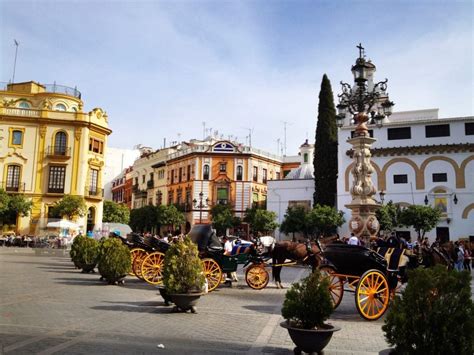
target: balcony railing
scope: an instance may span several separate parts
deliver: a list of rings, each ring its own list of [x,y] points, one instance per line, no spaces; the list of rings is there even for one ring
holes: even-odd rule
[[[81,99],[81,95],[80,91],[77,90],[77,88],[73,88],[61,85],[58,85],[55,83],[51,84],[39,84],[41,85],[45,88],[45,92],[50,93],[57,93],[75,97]],[[12,86],[11,85],[13,84],[5,82],[0,82],[0,90],[10,91]]]
[[[11,193],[21,193],[25,192],[25,183],[20,183],[22,182],[17,183],[5,182],[0,182],[0,188],[4,189],[6,192]]]
[[[93,186],[86,186],[85,191],[85,196],[87,197],[102,198],[103,196],[103,189]]]
[[[57,158],[70,158],[71,154],[71,149],[70,147],[58,146],[48,146],[46,153],[46,156]]]
[[[148,180],[147,183],[147,188],[152,189],[150,188],[154,188],[154,180]]]

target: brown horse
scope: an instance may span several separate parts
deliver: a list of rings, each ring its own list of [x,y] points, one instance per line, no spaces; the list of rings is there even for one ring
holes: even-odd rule
[[[313,271],[320,265],[321,250],[319,245],[315,242],[307,243],[301,243],[290,241],[282,241],[274,244],[273,248],[269,251],[272,258],[272,272],[277,288],[283,288],[281,284],[281,274],[282,264],[284,264],[286,259],[290,259],[291,261],[311,266]]]

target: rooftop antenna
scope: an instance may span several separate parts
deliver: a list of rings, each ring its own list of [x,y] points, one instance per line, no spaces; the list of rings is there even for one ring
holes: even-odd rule
[[[280,150],[280,143],[281,139],[279,138],[275,141],[277,141],[277,156],[279,154]]]
[[[177,134],[178,140],[177,142],[178,144],[181,143],[181,133],[178,132]]]
[[[284,145],[283,143],[284,156],[286,156],[287,152],[287,125],[290,123],[286,121],[282,121],[282,122],[284,125]]]
[[[248,138],[248,146],[251,147],[252,147],[252,133],[254,129],[255,128],[240,127],[243,129],[248,130],[249,133]]]
[[[16,64],[17,59],[17,55],[19,43],[16,39],[14,39],[14,43],[16,47],[15,52],[14,65],[13,70],[12,83],[16,82],[15,81]]]

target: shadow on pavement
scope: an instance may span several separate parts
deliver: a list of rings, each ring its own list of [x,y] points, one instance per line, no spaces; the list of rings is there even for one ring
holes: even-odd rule
[[[168,313],[173,313],[173,307],[165,306],[163,302],[161,303],[157,302],[153,302],[152,301],[153,305],[145,305],[139,302],[118,302],[117,304],[109,306],[94,306],[90,308],[96,310],[115,311],[126,312],[149,313],[157,313],[161,314]],[[111,301],[107,303],[112,303]]]
[[[267,314],[280,314],[280,309],[274,305],[246,305],[248,306],[243,306],[243,308],[253,311],[254,311]]]

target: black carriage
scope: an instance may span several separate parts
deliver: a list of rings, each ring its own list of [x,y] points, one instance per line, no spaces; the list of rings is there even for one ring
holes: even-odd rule
[[[246,270],[246,280],[248,285],[255,289],[261,289],[265,287],[269,279],[268,273],[263,266],[263,262],[260,262],[253,249],[249,252],[250,245],[235,248],[235,252],[230,255],[225,255],[223,246],[210,224],[199,224],[193,226],[189,234],[192,241],[196,243],[203,263],[204,272],[208,283],[208,290],[211,291],[218,287],[222,281],[225,273],[236,271],[239,264],[251,265]]]
[[[387,254],[387,259],[376,252],[361,246],[334,243],[328,245],[324,250],[324,257],[326,261],[320,267],[321,272],[329,277],[330,283],[330,291],[334,307],[335,309],[342,301],[345,285],[347,290],[355,293],[355,304],[360,315],[367,320],[375,320],[380,318],[387,310],[390,298],[398,283],[398,266],[403,255],[403,250],[391,248],[386,250]]]

